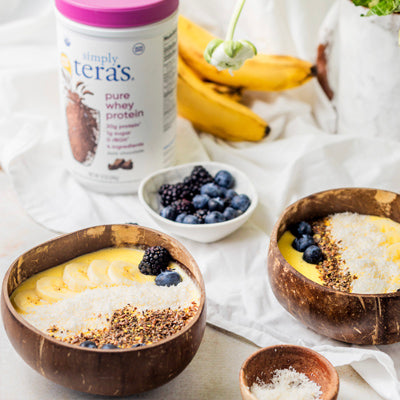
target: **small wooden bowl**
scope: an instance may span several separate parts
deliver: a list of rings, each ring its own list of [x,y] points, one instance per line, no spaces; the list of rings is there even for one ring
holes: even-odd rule
[[[2,287],[1,304],[2,317],[9,340],[22,358],[34,369],[50,380],[69,388],[84,392],[109,396],[124,396],[153,389],[167,382],[178,375],[189,363],[195,355],[202,339],[206,322],[205,289],[201,273],[195,261],[188,251],[176,240],[164,234],[151,229],[133,225],[103,225],[82,230],[53,239],[38,246],[21,255],[11,266],[5,276]],[[174,259],[186,267],[199,287],[201,294],[199,310],[190,323],[179,332],[154,344],[136,348],[115,350],[89,349],[61,342],[43,333],[28,323],[13,307],[10,300],[10,295],[19,284],[34,274],[65,262],[83,254],[110,247],[133,246],[138,245],[152,246],[159,245],[168,249]]]
[[[298,201],[286,208],[275,225],[271,236],[268,257],[268,272],[271,287],[276,297],[283,307],[297,319],[313,330],[321,334],[347,343],[371,345],[396,343],[400,341],[400,293],[376,294],[359,294],[342,292],[322,286],[308,279],[298,272],[285,260],[278,247],[278,241],[282,235],[292,224],[326,216],[333,213],[349,212],[386,217],[400,223],[400,195],[388,191],[364,188],[345,188],[325,191],[313,194]]]
[[[277,345],[264,348],[259,350],[246,359],[240,370],[240,389],[243,400],[257,400],[255,396],[250,392],[250,387],[257,382],[270,383],[275,370],[287,369],[291,367],[300,373],[304,373],[309,379],[320,386],[322,394],[321,400],[333,400],[337,399],[339,388],[339,379],[336,370],[328,360],[318,353],[305,347],[290,345]]]

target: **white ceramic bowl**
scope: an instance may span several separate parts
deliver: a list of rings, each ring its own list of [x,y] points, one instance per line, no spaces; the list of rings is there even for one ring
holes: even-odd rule
[[[258,197],[255,189],[248,177],[237,169],[229,165],[216,162],[205,161],[185,164],[161,170],[150,175],[141,182],[138,193],[140,201],[144,208],[161,228],[172,234],[191,239],[192,240],[205,243],[213,242],[227,236],[236,230],[247,221],[255,209],[258,201]],[[228,221],[211,224],[185,224],[172,221],[160,216],[159,211],[161,207],[158,192],[160,186],[166,183],[172,184],[183,181],[184,177],[189,176],[195,165],[201,165],[208,170],[210,174],[214,176],[219,170],[226,170],[230,172],[236,180],[233,189],[239,194],[245,193],[250,199],[251,203],[248,209],[240,216]]]

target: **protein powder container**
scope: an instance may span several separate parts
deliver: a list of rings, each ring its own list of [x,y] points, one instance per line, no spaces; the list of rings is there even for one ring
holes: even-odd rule
[[[142,178],[158,169],[170,166],[174,161],[176,130],[177,31],[177,12],[179,0],[56,0],[58,27],[58,45],[61,62],[62,115],[65,119],[64,150],[67,167],[74,177],[87,188],[104,193],[135,193]]]

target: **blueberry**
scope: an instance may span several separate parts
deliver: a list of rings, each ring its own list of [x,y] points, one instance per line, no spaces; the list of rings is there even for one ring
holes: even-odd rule
[[[234,179],[231,173],[225,170],[221,170],[219,171],[218,171],[214,178],[215,182],[220,186],[226,188],[231,188],[234,184]]]
[[[176,272],[170,270],[166,270],[157,275],[155,279],[155,282],[157,286],[177,286],[182,280],[181,276]]]
[[[225,217],[224,216],[221,212],[217,211],[211,211],[205,218],[205,222],[206,224],[217,223],[225,221]]]
[[[315,244],[313,237],[309,235],[303,235],[303,236],[295,238],[292,243],[292,247],[296,250],[300,252],[304,252],[308,247]]]
[[[307,262],[313,264],[317,264],[323,260],[323,255],[321,249],[316,245],[310,245],[305,251],[303,255],[303,259]]]
[[[217,197],[221,195],[221,191],[219,187],[219,186],[212,182],[210,183],[208,183],[202,186],[200,189],[201,194],[206,194],[212,198]]]
[[[175,207],[169,205],[165,207],[161,210],[160,215],[163,217],[174,221],[176,217],[176,211]]]
[[[127,222],[124,224],[134,225],[138,225],[138,223],[132,222]]]
[[[232,200],[230,199],[233,199],[236,195],[237,197],[237,195],[236,191],[232,189],[228,189],[225,194],[225,198]]]
[[[175,222],[182,223],[183,223],[184,218],[189,214],[186,213],[182,213],[180,214],[176,217]]]
[[[200,224],[200,221],[198,217],[194,215],[186,215],[183,219],[182,223],[183,222],[185,224]]]
[[[236,218],[238,215],[237,210],[231,207],[227,207],[223,212],[223,216],[224,216],[226,220],[230,220]]]
[[[220,197],[215,197],[217,198],[211,198],[208,202],[208,209],[211,211],[223,211],[225,207],[224,202]]]
[[[220,192],[220,196],[224,198],[226,198],[226,195],[228,191],[228,189],[224,187],[220,186],[219,188]]]
[[[243,212],[247,210],[250,205],[251,202],[248,196],[244,194],[242,194],[235,196],[231,201],[231,207],[242,211]]]
[[[192,201],[193,205],[196,209],[201,209],[206,208],[209,200],[210,200],[210,196],[206,194],[200,194],[195,196],[194,196]]]
[[[82,347],[89,348],[97,348],[97,345],[93,342],[88,340],[83,342],[78,346]]]
[[[133,345],[132,344],[131,348],[135,348],[145,346],[145,343],[137,343]]]
[[[302,221],[290,227],[290,231],[293,235],[297,237],[301,237],[303,235],[312,235],[312,229],[310,224],[304,221]]]
[[[104,344],[101,348],[102,349],[118,349],[118,346],[116,346],[110,343],[108,343]]]

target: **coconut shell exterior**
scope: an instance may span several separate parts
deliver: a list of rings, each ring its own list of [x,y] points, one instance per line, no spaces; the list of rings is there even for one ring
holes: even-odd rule
[[[384,294],[363,294],[347,293],[327,288],[308,279],[298,272],[286,262],[278,247],[278,241],[289,226],[301,221],[307,221],[346,211],[389,218],[400,223],[400,196],[396,193],[380,190],[364,188],[345,188],[325,191],[311,195],[300,200],[286,208],[274,227],[271,237],[268,256],[268,271],[270,283],[274,294],[283,307],[297,319],[311,329],[325,336],[344,342],[363,345],[392,344],[400,341],[400,292]]]
[[[19,257],[11,266],[5,276],[2,287],[1,308],[5,329],[11,343],[26,363],[45,377],[63,386],[83,392],[108,396],[125,396],[153,389],[173,379],[188,365],[197,351],[204,333],[206,321],[205,291],[202,277],[196,262],[187,250],[176,240],[155,230],[133,225],[104,225],[82,230],[53,239],[30,250]],[[201,299],[198,312],[189,324],[179,332],[157,343],[143,347],[128,349],[112,350],[88,349],[64,343],[44,334],[29,324],[16,311],[10,301],[10,295],[19,284],[34,274],[65,262],[81,255],[110,247],[130,247],[139,245],[148,246],[160,245],[168,249],[173,259],[181,263],[189,272],[201,291]]]
[[[318,353],[306,347],[291,345],[277,345],[261,349],[251,355],[244,363],[241,369],[239,378],[241,394],[243,400],[257,400],[255,396],[249,390],[253,384],[262,382],[266,384],[270,383],[276,370],[294,368],[297,372],[306,374],[307,378],[319,385],[322,393],[321,400],[336,400],[339,392],[339,377],[333,365],[324,357]]]

